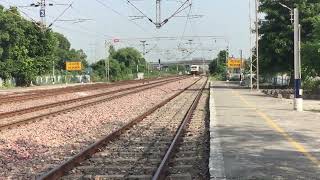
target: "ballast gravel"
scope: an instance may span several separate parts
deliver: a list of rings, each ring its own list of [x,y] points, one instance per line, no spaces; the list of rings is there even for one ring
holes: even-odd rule
[[[149,109],[197,80],[197,78],[187,78],[134,94],[86,108],[48,118],[41,121],[16,128],[2,131],[0,135],[0,179],[28,179],[33,178],[40,173],[72,156],[80,151],[85,147],[122,126],[131,120]]]

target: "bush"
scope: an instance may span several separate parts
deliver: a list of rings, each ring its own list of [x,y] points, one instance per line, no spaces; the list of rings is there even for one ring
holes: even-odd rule
[[[306,79],[303,83],[303,88],[305,91],[309,91],[314,92],[320,89],[320,80],[318,80],[311,78]]]

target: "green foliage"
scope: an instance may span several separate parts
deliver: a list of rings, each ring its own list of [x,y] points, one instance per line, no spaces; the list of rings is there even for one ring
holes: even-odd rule
[[[145,71],[145,59],[143,58],[141,53],[137,50],[133,48],[129,47],[125,48],[123,48],[118,50],[113,53],[110,53],[110,58],[118,61],[118,62],[131,70],[131,72],[135,72],[136,74],[136,66],[138,63],[139,67],[139,71],[141,72]]]
[[[303,89],[305,89],[311,92],[313,92],[319,89],[320,87],[320,80],[306,79],[303,84]]]
[[[213,59],[214,60],[210,62],[209,66],[209,70],[210,74],[211,74],[215,76],[219,76],[220,78],[220,79],[226,75],[226,59],[227,53],[224,49],[223,51],[220,51],[217,58]]]
[[[145,71],[145,60],[142,56],[140,52],[133,48],[123,48],[116,51],[112,46],[109,48],[110,72],[110,77],[112,81],[131,79],[133,75],[131,74],[136,73],[136,66],[138,63],[139,67],[139,72],[141,72]],[[105,64],[106,63],[105,59],[101,59],[101,60],[97,62],[92,64],[91,67],[93,68],[94,74],[97,80],[100,80],[105,79],[106,75]]]
[[[55,48],[54,54],[54,58],[53,58],[56,65],[56,69],[61,70],[65,70],[67,60],[68,61],[78,61],[82,62],[83,67],[83,71],[87,66],[88,68],[88,64],[86,60],[88,58],[82,49],[78,50],[72,49],[69,47],[71,46],[69,41],[63,35],[58,33],[54,33],[54,36],[57,40],[57,45]]]
[[[169,65],[168,67],[168,71],[171,73],[178,74],[180,72],[184,73],[186,70],[185,66],[181,65]]]
[[[23,18],[15,8],[6,9],[0,6],[0,77],[6,81],[8,79],[12,77],[16,78],[17,85],[30,85],[36,76],[49,74],[51,70],[52,62],[55,62],[57,69],[65,69],[64,64],[66,60],[81,60],[85,66],[87,65],[86,56],[82,50],[78,50],[70,49],[70,42],[61,34],[52,32],[50,29],[43,31],[34,23]]]
[[[123,48],[116,51],[112,45],[109,49],[110,71],[110,77],[111,81],[116,81],[123,80],[132,79],[134,75],[132,75],[137,73],[137,63],[139,67],[139,72],[145,72],[145,77],[156,77],[160,74],[163,76],[171,74],[177,74],[177,66],[173,65],[168,67],[168,72],[161,72],[161,74],[158,70],[147,72],[146,65],[146,60],[142,56],[140,52],[135,49],[130,47],[128,48]],[[105,80],[106,74],[106,59],[102,59],[97,62],[92,64],[91,66],[93,70],[93,80],[98,81]],[[179,72],[183,72],[187,69],[182,65],[178,65]]]
[[[312,76],[317,76],[320,71],[320,65],[317,61],[320,57],[319,49],[320,27],[320,0],[276,0],[272,1],[268,0],[261,0],[261,10],[265,15],[265,19],[260,24],[260,30],[261,35],[259,51],[260,53],[260,65],[261,73],[264,74],[291,73],[293,70],[293,27],[290,21],[290,14],[289,10],[281,6],[279,2],[283,3],[292,8],[298,7],[300,12],[300,21],[302,28],[301,36],[302,38],[302,62],[305,75]]]

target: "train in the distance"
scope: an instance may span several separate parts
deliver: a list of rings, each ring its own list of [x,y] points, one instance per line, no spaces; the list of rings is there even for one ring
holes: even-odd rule
[[[192,75],[199,75],[203,73],[203,70],[201,66],[197,65],[191,65],[190,67],[190,71]]]

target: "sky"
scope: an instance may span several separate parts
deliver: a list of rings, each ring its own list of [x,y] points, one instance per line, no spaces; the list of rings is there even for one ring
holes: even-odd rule
[[[132,16],[141,16],[140,12],[124,0],[47,0],[47,3],[53,3],[46,10],[46,24],[48,25],[53,22],[53,30],[63,34],[70,40],[73,49],[83,49],[88,56],[88,62],[94,62],[106,56],[105,42],[113,42],[114,38],[120,41],[113,44],[118,48],[129,46],[137,48],[141,53],[143,50],[140,40],[146,40],[146,60],[154,62],[161,58],[164,61],[176,61],[184,59],[200,58],[213,59],[219,51],[225,49],[229,46],[230,54],[236,57],[240,57],[240,50],[243,50],[244,57],[248,57],[250,48],[249,17],[249,0],[192,0],[191,10],[188,8],[169,20],[164,26],[158,29],[146,18],[132,20]],[[19,11],[28,19],[40,20],[38,7],[23,7],[37,2],[37,0],[0,0],[0,3],[6,7],[13,6],[18,6]],[[156,11],[156,0],[130,0],[134,5],[151,19],[155,21]],[[185,0],[161,0],[161,14],[162,20],[172,15],[174,11],[178,9]],[[154,39],[155,37],[175,37],[172,39]],[[87,20],[82,22],[70,21],[69,20],[85,19]],[[201,18],[192,18],[192,15],[201,15]],[[55,22],[53,21],[65,11],[66,12]],[[185,49],[191,53],[182,52],[181,49]],[[67,4],[72,4],[70,8]],[[201,38],[198,36],[206,36]]]

